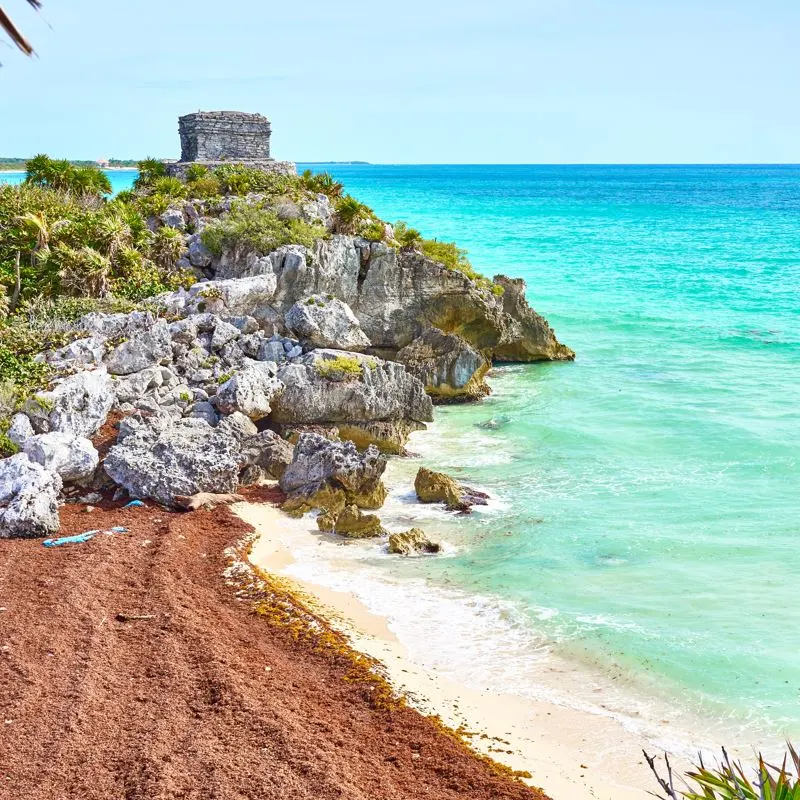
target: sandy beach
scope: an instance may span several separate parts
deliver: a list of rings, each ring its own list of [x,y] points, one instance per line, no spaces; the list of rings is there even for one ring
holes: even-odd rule
[[[411,660],[402,643],[394,635],[387,620],[370,612],[354,594],[334,591],[319,585],[292,579],[309,603],[349,638],[354,648],[383,662],[388,680],[421,712],[440,716],[445,724],[462,732],[475,749],[516,770],[531,772],[530,784],[540,787],[557,800],[645,800],[654,787],[653,780],[640,751],[649,744],[627,730],[617,720],[572,709],[560,705],[486,691],[475,690],[427,671]],[[244,503],[232,509],[259,534],[250,554],[251,562],[270,573],[286,576],[286,568],[293,563],[292,548],[314,537],[322,541],[322,536],[312,529],[307,519],[293,520],[271,505]]]

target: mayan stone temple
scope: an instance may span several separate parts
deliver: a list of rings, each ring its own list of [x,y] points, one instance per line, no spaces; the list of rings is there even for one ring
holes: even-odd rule
[[[295,172],[294,163],[274,160],[270,155],[271,124],[264,115],[232,111],[200,111],[179,117],[179,131],[181,146],[181,161],[167,165],[170,175],[182,176],[190,164],[202,164],[212,169],[226,163],[235,163],[269,172],[285,174]]]

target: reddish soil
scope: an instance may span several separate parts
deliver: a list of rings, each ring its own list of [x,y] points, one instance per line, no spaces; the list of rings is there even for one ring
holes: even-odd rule
[[[345,679],[353,665],[344,655],[319,648],[253,612],[253,602],[223,580],[224,549],[240,540],[250,529],[226,508],[180,515],[155,507],[129,511],[108,503],[89,513],[76,504],[62,508],[63,534],[124,524],[131,533],[96,537],[89,542],[48,549],[38,540],[0,541],[0,796],[4,800],[250,800],[327,800],[393,800],[397,798],[509,798],[543,800],[543,795],[502,776],[423,716],[407,708],[377,709],[369,685]]]

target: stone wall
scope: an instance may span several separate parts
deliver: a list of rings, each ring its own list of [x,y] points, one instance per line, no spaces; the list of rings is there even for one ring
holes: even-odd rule
[[[267,118],[259,114],[250,114],[241,112],[218,111],[214,112],[199,112],[179,117],[179,129],[181,144],[181,162],[210,161],[265,161],[270,159],[270,143],[271,127]]]

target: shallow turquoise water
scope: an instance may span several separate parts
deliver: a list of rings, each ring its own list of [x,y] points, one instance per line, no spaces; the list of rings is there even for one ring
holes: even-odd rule
[[[451,546],[451,557],[397,561],[364,550],[367,567],[383,581],[411,580],[499,605],[470,619],[469,626],[487,625],[466,645],[456,636],[454,615],[437,642],[437,651],[458,640],[448,657],[478,663],[483,642],[497,661],[482,663],[481,680],[487,683],[522,672],[544,643],[554,652],[597,666],[630,689],[630,697],[658,694],[672,704],[742,725],[747,741],[800,732],[800,230],[800,167],[599,167],[331,166],[330,171],[387,220],[404,219],[430,236],[456,239],[485,274],[502,272],[528,280],[528,298],[579,356],[575,363],[501,367],[492,380],[495,394],[481,404],[440,409],[433,430],[413,440],[425,460],[491,492],[496,500],[489,512],[462,519],[431,512],[424,525]],[[396,476],[408,483],[419,462],[393,464]],[[111,173],[117,191],[131,183],[134,173]],[[400,499],[396,522],[418,513]]]
[[[498,510],[471,518],[430,520],[429,527],[460,548],[453,558],[417,560],[398,567],[403,574],[512,601],[559,652],[618,670],[634,685],[704,712],[800,734],[800,186],[799,167],[332,167],[347,189],[390,219],[405,219],[428,235],[454,238],[469,249],[474,264],[488,275],[500,271],[527,279],[529,299],[578,355],[576,363],[502,367],[493,381],[496,394],[481,404],[443,409],[428,444],[419,436],[425,460],[491,492],[503,502]],[[397,571],[397,565],[376,561],[377,568]]]

